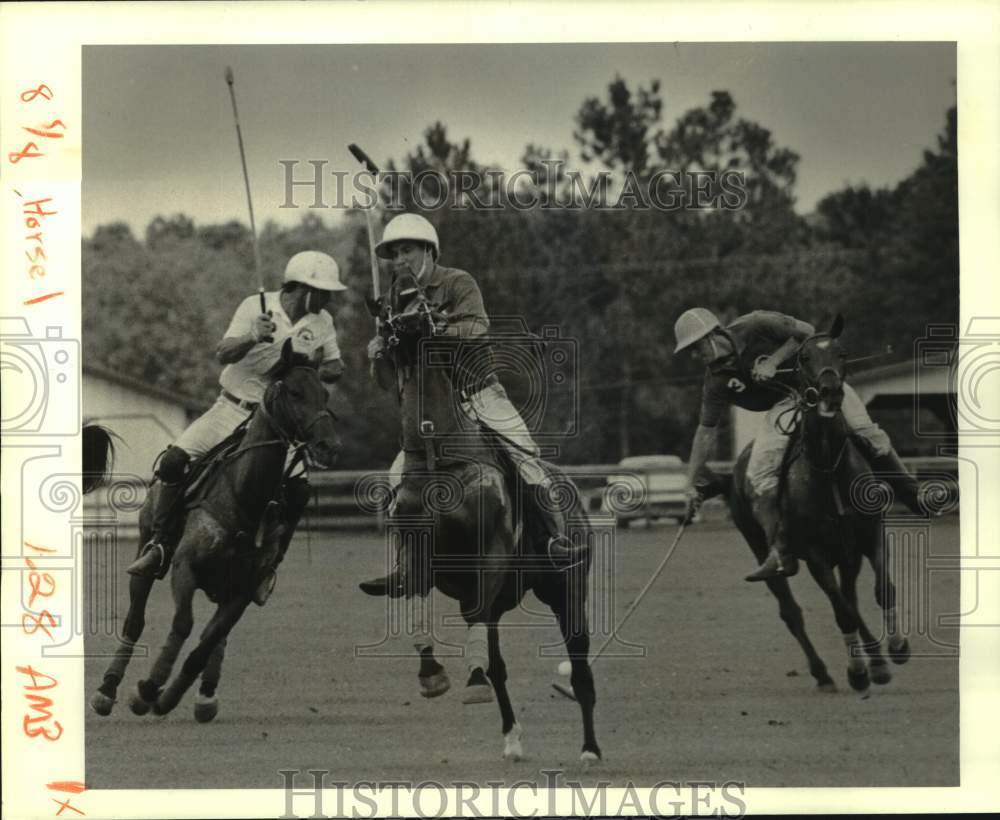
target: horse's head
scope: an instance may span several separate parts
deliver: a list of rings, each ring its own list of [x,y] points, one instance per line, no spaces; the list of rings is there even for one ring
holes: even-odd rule
[[[270,417],[278,433],[291,444],[304,444],[311,459],[321,466],[328,467],[333,465],[341,448],[341,440],[335,429],[335,417],[327,407],[328,395],[319,376],[316,363],[307,355],[294,352],[290,338],[283,346],[281,358],[270,372],[271,380],[264,397],[263,408]]]
[[[839,412],[844,396],[843,384],[846,372],[846,355],[838,340],[844,325],[843,317],[838,314],[829,331],[811,336],[801,344],[798,355],[797,368],[803,400],[809,408],[815,407],[819,415],[824,418],[832,418]]]

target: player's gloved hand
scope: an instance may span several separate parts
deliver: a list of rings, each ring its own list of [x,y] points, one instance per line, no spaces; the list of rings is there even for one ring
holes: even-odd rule
[[[405,312],[394,315],[392,325],[397,335],[401,337],[413,338],[424,335],[427,326],[425,318],[421,314],[414,312]]]
[[[371,339],[367,347],[367,353],[370,361],[374,361],[384,356],[387,346],[386,340],[380,335],[378,335]]]
[[[432,327],[434,335],[442,335],[446,333],[448,329],[448,317],[446,313],[433,309],[430,312],[430,318],[432,323]]]
[[[255,317],[251,325],[251,335],[256,343],[273,341],[273,334],[276,330],[276,325],[269,314],[261,314]]]
[[[702,493],[694,487],[689,487],[685,493],[685,511],[682,523],[686,525],[691,523],[695,516],[698,512],[704,500]]]
[[[760,356],[755,363],[752,374],[753,378],[757,381],[766,381],[774,378],[777,372],[778,366],[778,362],[771,357],[765,356]]]

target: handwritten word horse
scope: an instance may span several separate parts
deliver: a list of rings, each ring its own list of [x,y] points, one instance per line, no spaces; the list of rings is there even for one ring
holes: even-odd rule
[[[838,341],[844,321],[838,316],[829,332],[817,334],[802,342],[796,364],[800,386],[796,394],[796,416],[799,420],[786,453],[780,490],[783,530],[790,553],[805,562],[813,578],[828,597],[848,651],[847,678],[852,689],[865,694],[871,682],[888,685],[892,676],[879,642],[859,613],[856,584],[862,561],[866,557],[875,573],[875,598],[884,613],[889,634],[888,655],[895,664],[905,663],[910,655],[909,642],[896,631],[895,590],[887,568],[883,531],[883,512],[888,500],[854,442],[841,412],[846,357]],[[706,496],[726,492],[733,518],[760,563],[770,549],[763,529],[753,516],[746,470],[750,449],[749,445],[737,460],[731,479],[712,477]],[[802,614],[785,577],[775,577],[765,582],[779,603],[780,616],[805,653],[811,673],[821,691],[832,692],[837,688],[807,635]]]
[[[275,557],[255,548],[255,538],[260,528],[275,525],[264,516],[280,492],[289,447],[305,447],[311,459],[320,464],[331,464],[340,448],[332,414],[326,409],[327,395],[314,366],[287,344],[272,374],[262,403],[255,411],[237,448],[225,456],[208,478],[197,505],[188,511],[182,536],[172,561],[171,587],[175,608],[171,630],[148,678],[140,681],[129,703],[136,714],[170,712],[199,675],[203,675],[195,716],[202,722],[213,719],[219,707],[215,691],[220,676],[226,638],[251,601],[258,572]],[[91,707],[100,715],[111,714],[117,690],[145,624],[145,606],[155,579],[130,576],[130,604],[119,644],[100,687],[91,700]],[[192,601],[196,589],[202,589],[217,605],[195,648],[186,659],[179,674],[167,685],[176,660],[193,627]],[[157,484],[140,512],[140,545],[145,544],[150,535]]]

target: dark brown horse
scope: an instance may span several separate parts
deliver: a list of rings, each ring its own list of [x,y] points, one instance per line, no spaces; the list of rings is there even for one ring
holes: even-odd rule
[[[593,535],[576,486],[553,465],[545,465],[554,478],[555,492],[566,517],[576,551],[554,558],[548,554],[549,534],[531,512],[530,490],[506,464],[502,445],[462,409],[448,369],[426,366],[435,356],[426,349],[417,353],[411,375],[401,386],[403,442],[422,442],[424,446],[407,451],[408,462],[388,524],[406,540],[408,529],[429,532],[425,550],[411,549],[411,576],[430,572],[424,591],[432,585],[457,602],[469,630],[467,652],[472,652],[473,642],[485,639],[488,677],[500,709],[505,758],[519,759],[522,755],[521,734],[507,688],[507,669],[501,652],[498,627],[503,614],[515,608],[530,589],[551,609],[557,619],[572,666],[571,682],[581,709],[583,724],[582,761],[599,760],[600,752],[594,729],[595,687],[588,657],[590,639],[585,605]],[[425,680],[444,672],[432,655],[424,653],[419,674]],[[440,353],[442,344],[464,344],[458,340],[446,342],[422,339]],[[411,533],[410,544],[420,542],[419,533]],[[461,355],[453,350],[453,362]]]
[[[883,514],[887,499],[874,478],[865,458],[855,445],[841,412],[846,359],[838,340],[844,325],[839,316],[828,333],[817,334],[802,343],[797,360],[799,384],[794,413],[797,425],[791,437],[782,470],[780,497],[784,535],[790,553],[805,561],[808,570],[829,599],[848,651],[847,679],[854,690],[867,693],[870,683],[887,684],[892,678],[879,641],[859,614],[856,584],[863,558],[869,560],[875,575],[875,599],[884,612],[889,635],[889,656],[897,665],[907,662],[910,652],[907,640],[896,632],[895,589],[887,569],[883,530]],[[770,550],[763,530],[753,516],[746,470],[750,452],[749,445],[735,464],[732,478],[709,477],[705,496],[726,492],[733,518],[760,563]],[[780,616],[805,653],[811,673],[821,691],[836,691],[835,684],[807,635],[802,612],[785,577],[775,577],[765,582],[778,601]]]
[[[226,455],[208,478],[197,505],[188,511],[172,564],[171,587],[176,609],[171,630],[148,678],[140,681],[129,703],[134,713],[169,713],[200,674],[203,678],[195,715],[201,721],[212,720],[218,708],[214,690],[219,680],[225,640],[251,601],[257,573],[270,556],[261,555],[255,544],[258,531],[274,522],[263,521],[270,502],[279,496],[289,446],[305,447],[313,461],[328,466],[341,446],[331,413],[326,409],[327,395],[316,370],[304,356],[293,353],[288,342],[273,372],[263,401],[251,417],[238,448]],[[100,687],[91,700],[91,706],[100,716],[111,713],[117,690],[145,624],[146,603],[155,579],[130,576],[130,604],[118,648]],[[174,663],[193,626],[192,600],[196,589],[202,589],[218,606],[177,676],[167,685]],[[140,551],[149,538],[157,485],[152,489],[140,513]]]

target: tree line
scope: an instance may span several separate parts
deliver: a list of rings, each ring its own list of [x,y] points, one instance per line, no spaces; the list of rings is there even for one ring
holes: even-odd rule
[[[692,361],[673,358],[673,321],[686,307],[705,305],[726,321],[753,309],[776,309],[825,327],[838,311],[847,317],[846,343],[857,356],[892,346],[906,357],[929,323],[958,322],[957,110],[947,111],[935,150],[926,150],[919,168],[893,188],[854,186],[828,194],[807,218],[794,212],[798,153],[778,144],[768,128],[741,117],[730,93],[719,91],[668,126],[662,119],[663,98],[659,82],[633,87],[616,77],[603,95],[585,99],[576,114],[574,138],[585,166],[571,169],[566,151],[528,144],[521,159],[541,187],[558,190],[563,202],[581,194],[570,186],[569,171],[604,171],[614,180],[649,180],[662,171],[743,171],[747,201],[737,210],[578,209],[477,211],[444,207],[427,213],[442,238],[442,264],[468,270],[477,278],[492,316],[518,318],[534,333],[557,332],[549,351],[566,351],[574,360],[536,371],[550,376],[562,367],[569,379],[544,385],[546,406],[538,407],[539,380],[524,372],[516,344],[498,347],[501,370],[513,398],[534,408],[532,418],[548,433],[561,433],[559,459],[566,462],[612,462],[629,453],[686,453],[698,413],[700,370]],[[210,401],[217,391],[218,366],[212,354],[238,303],[251,292],[255,263],[249,229],[239,221],[199,226],[183,214],[156,217],[138,238],[124,222],[102,225],[83,241],[83,343],[85,359],[156,385]],[[294,228],[265,224],[258,241],[267,287],[277,287],[286,260],[300,250],[322,250],[337,258],[349,289],[336,297],[334,316],[347,371],[331,400],[344,426],[343,468],[385,467],[398,447],[396,399],[369,380],[365,349],[373,327],[364,299],[371,287],[365,218],[352,211],[335,226],[308,212]],[[452,141],[443,123],[433,123],[414,152],[385,166],[405,172],[475,170],[488,185],[490,167],[476,162],[469,140]],[[403,191],[404,205],[412,206],[413,191]]]

